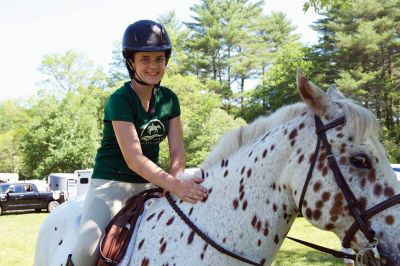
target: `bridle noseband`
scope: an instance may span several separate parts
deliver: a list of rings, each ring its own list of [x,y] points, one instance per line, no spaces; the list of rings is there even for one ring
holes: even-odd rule
[[[341,125],[345,124],[346,120],[344,116],[324,125],[319,116],[314,115],[315,120],[316,132],[318,137],[316,147],[308,173],[301,194],[298,207],[298,212],[302,214],[302,207],[307,189],[317,160],[319,151],[321,147],[321,142],[325,150],[327,155],[329,167],[333,173],[336,182],[341,190],[348,205],[350,211],[355,221],[346,232],[341,246],[348,248],[352,239],[357,231],[361,230],[368,241],[370,245],[364,250],[372,251],[376,259],[380,259],[378,241],[375,237],[375,233],[367,224],[368,219],[388,208],[400,203],[400,194],[392,197],[367,210],[363,210],[360,203],[355,196],[346,182],[339,168],[326,135],[326,131]],[[192,230],[204,240],[220,252],[251,265],[261,265],[261,264],[229,251],[209,238],[198,228],[192,223],[186,215],[182,212],[168,193],[166,196],[167,200],[178,215]],[[332,255],[339,258],[349,258],[358,261],[359,257],[354,255],[341,252],[293,238],[287,237],[293,240],[318,250]],[[203,176],[204,179],[204,171]]]

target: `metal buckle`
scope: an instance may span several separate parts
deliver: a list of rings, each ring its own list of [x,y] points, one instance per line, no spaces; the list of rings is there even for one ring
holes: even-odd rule
[[[374,239],[374,242],[372,242],[365,248],[359,251],[356,256],[356,261],[357,265],[367,265],[366,262],[366,255],[368,252],[372,252],[374,259],[376,259],[379,263],[381,258],[379,251],[378,252],[378,247],[379,241],[376,239]],[[380,265],[380,264],[381,263],[377,264]]]

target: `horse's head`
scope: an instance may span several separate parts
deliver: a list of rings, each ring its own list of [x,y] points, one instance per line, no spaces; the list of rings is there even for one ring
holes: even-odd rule
[[[308,112],[305,116],[310,125],[315,126],[317,133],[308,137],[314,145],[311,149],[319,145],[306,161],[309,169],[308,177],[304,176],[296,178],[293,194],[299,209],[307,220],[319,228],[334,232],[343,242],[344,246],[350,246],[360,254],[364,254],[364,262],[368,265],[400,265],[400,199],[400,184],[396,178],[381,144],[378,139],[378,133],[379,125],[377,119],[366,109],[348,100],[333,85],[326,93],[310,82],[299,72],[297,78],[299,92],[304,101],[312,112]]]

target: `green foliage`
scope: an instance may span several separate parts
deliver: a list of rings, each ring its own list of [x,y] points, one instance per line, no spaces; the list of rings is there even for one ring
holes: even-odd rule
[[[250,95],[241,111],[240,115],[246,118],[246,121],[250,122],[258,116],[262,114],[270,114],[283,105],[287,105],[296,102],[300,100],[296,87],[296,82],[295,78],[297,69],[301,68],[303,72],[307,74],[312,71],[312,63],[306,60],[306,49],[301,45],[297,43],[290,43],[281,47],[276,56],[274,63],[262,78],[262,82]]]
[[[20,139],[25,127],[29,122],[30,118],[26,111],[26,109],[22,106],[15,100],[8,100],[0,103],[0,118],[1,116],[0,125],[0,172],[13,172],[17,173],[21,166],[22,156],[20,152]]]
[[[267,16],[262,14],[264,1],[236,0],[203,0],[191,7],[194,21],[190,23],[178,21],[173,11],[158,19],[167,27],[173,46],[173,53],[168,66],[168,76],[162,82],[176,92],[180,98],[188,167],[196,166],[203,161],[208,152],[222,133],[244,123],[243,119],[250,122],[260,115],[269,114],[281,106],[300,100],[296,91],[295,75],[297,68],[301,68],[308,78],[322,87],[335,82],[344,94],[372,110],[384,127],[383,141],[392,162],[399,162],[400,122],[400,59],[397,55],[400,48],[398,9],[400,0],[337,0],[333,1],[311,0],[306,2],[305,9],[312,8],[323,13],[323,17],[312,27],[319,33],[320,39],[317,45],[307,48],[299,44],[299,36],[293,32],[295,28],[284,14],[278,12]],[[108,79],[100,68],[81,55],[73,51],[45,56],[38,70],[49,77],[40,84],[45,85],[35,98],[24,101],[6,101],[0,103],[0,171],[8,172],[14,171],[25,177],[38,177],[54,171],[64,172],[92,166],[95,150],[99,143],[103,121],[103,109],[106,98],[110,93],[105,87],[115,89],[129,78],[121,51],[120,41],[116,41]],[[161,162],[164,167],[168,167],[167,143],[163,143]],[[246,90],[245,84],[251,80],[260,81],[255,90]]]
[[[383,137],[382,135],[383,140],[383,144],[388,154],[389,160],[390,162],[395,163],[400,163],[400,148],[399,150],[400,144],[400,125],[396,125],[392,130],[388,130],[388,129],[384,127],[382,131],[383,131]]]
[[[337,8],[348,9],[352,6],[352,1],[350,0],[310,0],[306,2],[305,2],[303,6],[303,10],[306,11],[311,7],[312,8],[317,12],[319,11],[332,9],[333,8]]]
[[[187,167],[196,167],[203,161],[210,150],[224,132],[244,124],[243,119],[235,119],[219,108],[220,104],[220,100],[218,95],[205,89],[199,79],[194,76],[187,76],[176,75],[165,78],[163,84],[176,92],[180,101],[181,109],[181,119],[183,124],[185,149],[186,155]],[[169,163],[169,157],[167,152],[166,143],[163,143],[160,156],[161,165],[167,170]]]
[[[92,167],[94,157],[100,140],[98,120],[97,119],[97,109],[92,107],[97,105],[98,100],[90,97],[82,97],[69,92],[56,108],[42,118],[37,125],[32,126],[28,132],[23,136],[22,143],[22,147],[24,154],[24,172],[31,173],[32,177],[38,177],[45,176],[52,172],[72,172],[77,169],[83,169]]]
[[[111,87],[118,87],[122,85],[124,81],[129,80],[129,75],[128,71],[126,67],[125,60],[123,57],[122,52],[122,41],[118,41],[113,44],[115,45],[114,46],[112,52],[112,62],[110,65],[108,81],[108,86]]]
[[[327,69],[329,79],[337,83],[343,93],[371,110],[387,130],[395,132],[399,124],[400,112],[399,108],[400,102],[399,86],[400,80],[399,70],[400,60],[397,55],[400,48],[399,38],[400,34],[397,30],[400,26],[398,15],[399,0],[380,1],[376,0],[353,0],[351,6],[346,8],[336,7],[323,14],[327,17],[317,22],[316,28],[322,36],[317,47],[318,56],[314,57],[322,69]],[[399,135],[393,133],[385,135],[385,145],[392,159],[396,160],[398,154],[389,143],[398,143]]]
[[[105,86],[105,77],[100,67],[94,65],[94,63],[88,60],[82,55],[70,50],[63,54],[52,54],[46,55],[38,68],[39,72],[50,77],[47,79],[42,81],[41,83],[53,89],[58,89],[63,94],[74,91],[76,91],[81,87],[88,87],[90,86],[104,88]]]

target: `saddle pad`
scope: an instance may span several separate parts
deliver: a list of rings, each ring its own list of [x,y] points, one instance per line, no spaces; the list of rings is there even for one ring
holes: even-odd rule
[[[155,198],[154,198],[147,200],[144,204],[144,209],[142,214],[138,217],[135,227],[134,231],[131,238],[124,257],[118,265],[119,266],[127,266],[130,264],[131,256],[132,258],[134,252],[134,248],[136,241],[138,229],[139,227],[143,216],[146,214],[147,210],[152,203],[157,199]]]

